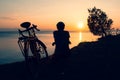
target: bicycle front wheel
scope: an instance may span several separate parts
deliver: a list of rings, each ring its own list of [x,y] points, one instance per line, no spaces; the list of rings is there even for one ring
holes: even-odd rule
[[[37,41],[31,41],[30,44],[31,42],[30,47],[31,51],[34,57],[37,61],[39,61],[44,58],[47,58],[48,56],[48,54],[45,46],[44,43],[39,40],[35,40]]]
[[[37,47],[37,53],[40,55],[40,59],[45,58],[49,57],[48,56],[48,53],[46,49],[45,45],[42,45],[45,43],[42,43],[42,42],[38,40],[36,43]]]

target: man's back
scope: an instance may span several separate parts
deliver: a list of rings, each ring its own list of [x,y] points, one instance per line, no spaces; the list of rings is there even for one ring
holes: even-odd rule
[[[68,31],[55,31],[53,32],[56,45],[57,46],[58,45],[62,45],[69,44],[69,38],[70,36]]]

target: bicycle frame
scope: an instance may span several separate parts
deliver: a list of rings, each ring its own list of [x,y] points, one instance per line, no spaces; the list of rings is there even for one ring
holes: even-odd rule
[[[22,53],[25,58],[26,62],[30,57],[36,58],[38,62],[40,59],[40,55],[42,52],[42,47],[43,49],[45,52],[44,52],[47,58],[48,56],[48,55],[45,44],[41,41],[39,40],[38,39],[35,33],[35,29],[34,31],[35,28],[38,32],[40,30],[36,28],[38,27],[34,25],[32,26],[34,27],[26,28],[26,29],[22,31],[19,29],[18,32],[19,30],[19,35],[20,37],[18,39],[18,44]],[[29,51],[30,49],[33,56],[29,56]],[[27,32],[28,36],[26,36],[22,33]]]

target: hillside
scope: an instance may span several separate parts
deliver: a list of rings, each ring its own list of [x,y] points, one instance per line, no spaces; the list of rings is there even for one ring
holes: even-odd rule
[[[120,35],[116,35],[118,36],[108,36],[104,38],[99,38],[98,41],[92,42],[85,42],[81,43],[77,46],[71,49],[71,55],[68,60],[66,71],[68,74],[69,75],[66,75],[71,77],[67,77],[72,80],[74,79],[75,80],[79,79],[77,80],[119,80],[120,78],[119,79],[120,69]]]

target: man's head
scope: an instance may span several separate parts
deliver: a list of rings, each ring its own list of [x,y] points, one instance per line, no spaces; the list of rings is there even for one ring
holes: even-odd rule
[[[64,30],[65,26],[65,24],[64,23],[60,21],[61,22],[56,23],[58,24],[56,25],[58,30]]]

